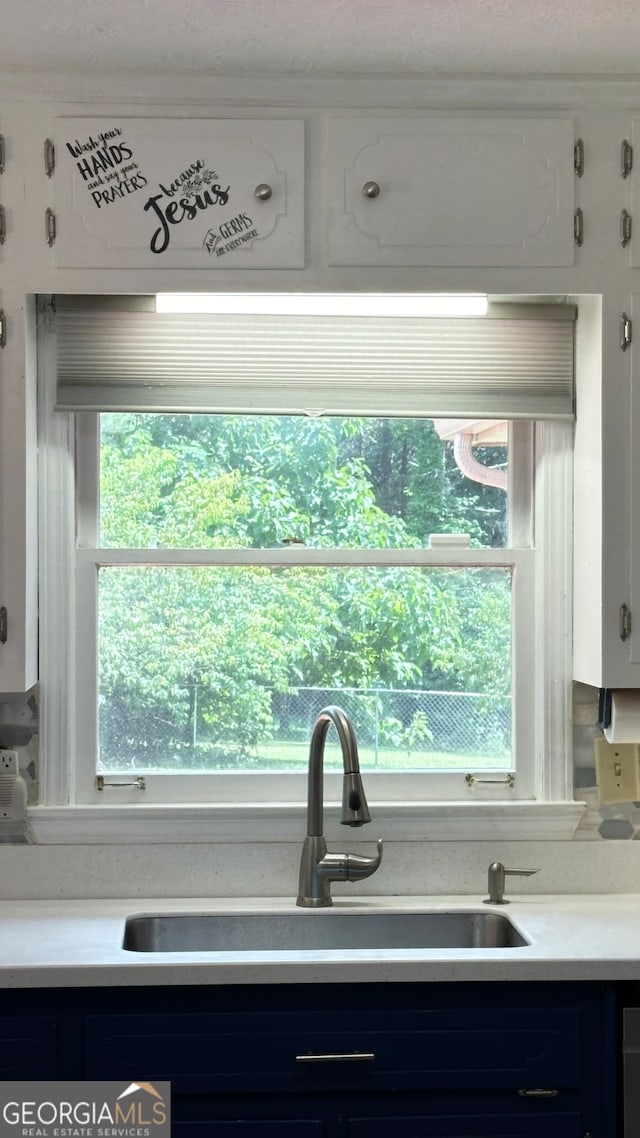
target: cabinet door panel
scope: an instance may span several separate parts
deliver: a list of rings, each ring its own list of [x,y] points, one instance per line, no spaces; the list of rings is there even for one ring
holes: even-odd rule
[[[573,213],[573,122],[567,119],[453,118],[349,119],[332,122],[330,133],[330,263],[337,265],[534,266],[574,264]]]
[[[240,1119],[236,1120],[183,1122],[172,1122],[172,1138],[255,1138],[308,1138],[322,1138],[324,1131],[324,1125],[320,1120],[297,1119],[277,1120]]]
[[[348,1119],[347,1138],[541,1138],[583,1138],[584,1130],[579,1113],[566,1113],[541,1116],[534,1112],[530,1114],[502,1114],[484,1113],[479,1108],[476,1114],[436,1116],[417,1116],[410,1118],[398,1116],[384,1118],[368,1117]]]
[[[108,118],[58,118],[55,130],[57,162],[55,185],[56,240],[53,250],[58,267],[131,268],[156,267],[217,268],[300,267],[304,264],[303,175],[303,122],[289,121],[127,118],[115,115]]]
[[[58,1071],[57,1058],[57,1027],[55,1017],[16,1017],[0,1019],[0,1080],[55,1079]]]

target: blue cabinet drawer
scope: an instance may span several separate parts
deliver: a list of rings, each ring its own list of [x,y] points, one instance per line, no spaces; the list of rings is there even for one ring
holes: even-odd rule
[[[175,1091],[211,1091],[232,1093],[250,1086],[255,1090],[301,1090],[418,1088],[424,1090],[554,1087],[573,1088],[580,1084],[580,1009],[572,1006],[542,1007],[527,1005],[505,1008],[468,1006],[395,1011],[332,1011],[240,1013],[183,1013],[88,1016],[85,1022],[86,1063],[85,1078],[169,1079]]]

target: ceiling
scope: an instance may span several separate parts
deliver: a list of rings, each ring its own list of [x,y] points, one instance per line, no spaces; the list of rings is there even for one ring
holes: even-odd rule
[[[197,72],[211,75],[398,76],[469,75],[635,75],[640,73],[640,3],[636,0],[0,0],[0,69],[72,71]]]

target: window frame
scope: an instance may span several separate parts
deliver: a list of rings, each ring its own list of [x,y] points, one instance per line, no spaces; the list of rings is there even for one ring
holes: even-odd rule
[[[77,674],[78,740],[76,795],[79,802],[99,803],[105,792],[96,790],[95,752],[98,732],[97,697],[97,631],[98,573],[103,567],[132,566],[192,567],[256,566],[289,568],[303,566],[335,567],[504,568],[512,573],[513,691],[529,691],[534,685],[532,657],[525,651],[533,636],[532,608],[527,602],[533,590],[532,506],[531,479],[515,478],[521,493],[511,512],[522,545],[505,548],[346,549],[314,548],[292,545],[279,549],[212,548],[202,549],[100,548],[97,544],[99,505],[99,414],[76,414],[76,450],[78,531],[74,561],[77,590],[76,626],[81,632],[76,641]],[[470,760],[468,771],[366,771],[368,796],[390,802],[420,799],[444,801],[463,798],[467,772],[480,779],[491,798],[533,798],[535,790],[535,766],[529,742],[533,734],[531,705],[515,697],[512,731],[514,761],[508,773],[501,768],[475,768]],[[246,792],[244,784],[250,780],[252,798],[258,802],[301,800],[306,792],[306,772],[251,772],[145,772],[145,801],[152,803],[203,802],[233,802]],[[529,423],[511,423],[509,449],[521,471],[532,467],[533,432]],[[342,795],[341,774],[325,771],[325,792],[337,801]],[[105,775],[105,786],[123,781],[123,774]],[[515,777],[516,786],[510,789],[507,777]]]
[[[305,772],[153,776],[143,794],[133,786],[98,791],[86,741],[95,737],[95,713],[86,697],[86,681],[95,683],[95,629],[96,564],[131,563],[131,553],[96,549],[98,414],[54,412],[54,337],[43,335],[40,352],[41,566],[41,644],[43,745],[42,804],[32,812],[42,840],[59,841],[69,832],[86,841],[241,840],[237,829],[241,819],[243,840],[299,836],[306,799]],[[483,771],[470,787],[464,773],[366,772],[367,793],[375,821],[392,823],[394,836],[482,838],[571,837],[584,808],[572,799],[570,637],[570,579],[572,427],[544,421],[533,432],[529,423],[511,423],[514,446],[510,451],[512,545],[509,549],[394,551],[315,551],[295,549],[242,552],[246,561],[295,565],[312,556],[330,563],[416,563],[418,553],[425,564],[485,564],[513,566],[514,666],[514,738],[518,766],[515,789],[505,784],[504,775]],[[325,800],[328,823],[336,816],[341,793],[339,774],[325,774]],[[226,550],[206,550],[199,563],[226,563],[235,555]],[[189,794],[177,803],[174,780],[189,778]],[[161,563],[184,563],[184,551],[157,554]],[[135,553],[138,562],[154,561],[146,550]],[[214,778],[216,797],[205,792]],[[80,541],[76,550],[76,504]],[[452,835],[452,826],[462,823],[459,834]]]

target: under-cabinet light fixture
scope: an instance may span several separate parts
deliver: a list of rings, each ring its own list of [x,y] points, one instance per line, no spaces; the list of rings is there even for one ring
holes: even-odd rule
[[[481,294],[357,293],[222,293],[162,293],[156,295],[156,311],[164,313],[197,313],[263,315],[371,316],[424,317],[485,316],[488,308],[488,297]]]

